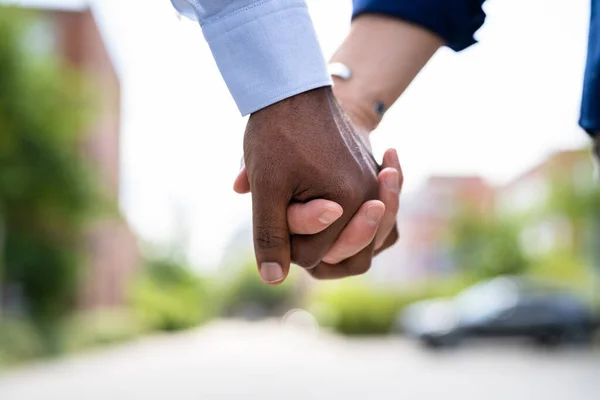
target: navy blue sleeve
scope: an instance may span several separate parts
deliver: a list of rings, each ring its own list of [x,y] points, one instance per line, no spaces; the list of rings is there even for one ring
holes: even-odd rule
[[[600,0],[592,0],[591,9],[591,18],[589,32],[588,49],[581,106],[580,126],[593,136],[600,136]]]
[[[457,51],[464,49],[475,43],[474,34],[482,25],[485,19],[485,14],[481,7],[485,0],[353,0],[354,6],[354,17],[367,13],[389,15],[420,26],[436,34],[446,41],[447,46]]]

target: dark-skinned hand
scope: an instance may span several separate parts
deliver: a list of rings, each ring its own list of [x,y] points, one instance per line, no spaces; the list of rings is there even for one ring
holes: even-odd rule
[[[255,252],[262,279],[268,283],[275,284],[285,280],[291,261],[307,269],[317,278],[338,278],[359,274],[368,270],[375,250],[380,251],[394,244],[398,237],[395,221],[402,176],[396,152],[390,149],[384,156],[383,168],[377,176],[379,168],[371,155],[367,135],[357,133],[336,102],[329,88],[322,88],[301,94],[270,106],[252,115],[249,120],[244,141],[246,167],[236,179],[235,190],[240,193],[252,191]]]

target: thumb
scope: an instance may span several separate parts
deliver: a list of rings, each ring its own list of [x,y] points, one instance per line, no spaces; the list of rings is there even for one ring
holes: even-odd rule
[[[234,182],[234,184],[233,188],[236,193],[241,194],[245,194],[250,192],[250,185],[249,183],[247,171],[245,167],[243,167],[236,178]]]
[[[289,271],[290,263],[290,235],[287,222],[287,209],[290,199],[285,196],[274,192],[273,188],[257,187],[252,191],[253,217],[253,229],[255,254],[261,278],[265,283],[275,285],[284,281]]]

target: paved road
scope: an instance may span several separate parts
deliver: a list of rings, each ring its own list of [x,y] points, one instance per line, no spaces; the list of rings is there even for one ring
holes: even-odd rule
[[[521,346],[476,346],[442,354],[428,353],[401,339],[349,340],[327,335],[310,334],[271,323],[249,324],[222,322],[191,333],[180,335],[145,339],[135,343],[58,362],[32,366],[0,376],[0,400],[43,400],[200,399],[331,399],[482,400],[600,400],[600,354],[564,350],[550,353]]]

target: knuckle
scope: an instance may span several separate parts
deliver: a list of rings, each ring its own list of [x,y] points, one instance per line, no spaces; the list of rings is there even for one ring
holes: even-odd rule
[[[348,276],[356,276],[364,274],[369,271],[369,270],[371,266],[371,258],[367,258],[369,259],[362,260],[359,262],[349,264],[346,270],[347,270]]]
[[[377,249],[376,250],[375,254],[377,255],[383,251],[391,247],[395,244],[397,243],[400,238],[400,235],[398,230],[397,225],[396,225],[385,239],[379,248]]]
[[[288,232],[284,229],[272,227],[257,227],[255,230],[254,241],[255,247],[260,250],[265,250],[277,248],[282,247],[287,245],[289,239]]]
[[[311,276],[313,278],[320,281],[323,281],[335,279],[337,278],[327,273],[323,273],[322,271],[317,272],[317,270],[315,269],[307,270],[307,271]]]
[[[307,269],[307,271],[311,277],[317,280],[323,280],[326,278],[320,273],[319,273],[318,269],[314,268],[312,269]]]
[[[339,279],[344,277],[344,275],[340,275],[340,271],[333,269],[327,264],[320,263],[317,268],[314,268],[307,271],[311,277],[317,280],[330,280]]]
[[[391,240],[391,245],[395,244],[400,238],[400,233],[398,228],[397,225],[394,225],[394,227],[391,232],[390,234]]]
[[[319,263],[318,268],[308,269],[307,271],[311,276],[313,278],[317,280],[324,280],[341,279],[353,276],[361,275],[367,272],[371,266],[371,258],[360,260],[361,261],[356,260],[350,261],[350,260],[334,266],[325,263]]]
[[[320,260],[314,256],[309,254],[301,254],[303,253],[298,254],[298,253],[293,251],[291,260],[295,264],[307,270],[311,270],[315,268],[319,264]]]
[[[390,247],[391,247],[398,242],[399,238],[399,234],[397,228],[394,228],[388,237],[385,241],[382,247],[382,249],[386,249]]]
[[[323,236],[316,234],[318,235],[293,235],[291,238],[291,261],[295,264],[307,270],[315,268],[320,263],[322,258],[325,254],[328,247],[326,242],[323,241]]]

